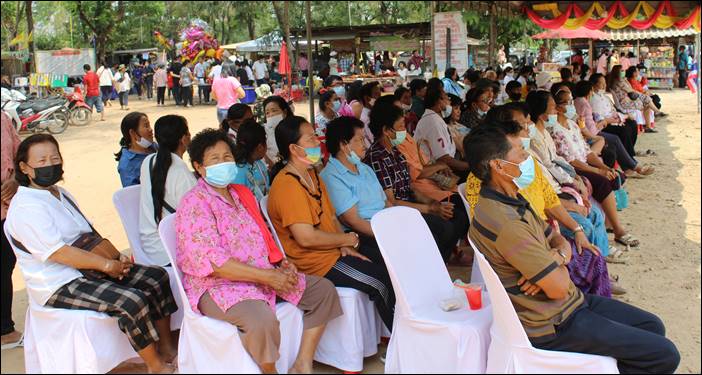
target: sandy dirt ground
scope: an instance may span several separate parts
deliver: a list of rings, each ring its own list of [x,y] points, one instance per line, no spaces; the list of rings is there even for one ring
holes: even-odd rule
[[[656,174],[645,179],[630,179],[626,186],[630,196],[630,207],[620,214],[631,232],[643,242],[639,249],[629,251],[629,265],[610,265],[610,273],[619,275],[621,283],[628,291],[623,300],[659,315],[667,326],[667,336],[678,346],[682,359],[677,373],[700,373],[700,277],[700,116],[696,111],[695,97],[686,90],[659,91],[666,112],[671,115],[657,124],[661,133],[641,136],[637,148],[641,150],[654,149],[658,155],[639,159],[656,167]],[[120,121],[125,114],[116,103],[107,109],[105,122],[94,121],[86,127],[71,127],[63,134],[57,136],[64,159],[65,179],[63,185],[75,196],[86,215],[93,220],[95,227],[118,247],[128,252],[129,245],[111,198],[113,193],[121,187],[113,154],[118,151]],[[187,117],[192,135],[205,128],[217,126],[214,106],[197,106],[193,108],[176,108],[171,100],[167,107],[156,107],[154,101],[138,101],[134,96],[130,101],[131,109],[149,114],[152,126],[161,115],[176,113]],[[16,268],[13,276],[14,288],[13,316],[18,329],[23,329],[27,300],[25,288],[20,271]],[[1,351],[1,373],[20,373],[24,371],[23,350],[19,349]],[[375,356],[366,359],[364,372],[375,373],[382,372],[383,364]],[[132,373],[144,371],[144,366],[124,365],[112,371],[116,373]],[[306,116],[310,113],[308,103],[296,103],[296,113]],[[315,373],[340,372],[335,369],[315,363]],[[451,268],[453,277],[468,278],[466,269]],[[384,352],[386,348],[382,344],[378,351]]]

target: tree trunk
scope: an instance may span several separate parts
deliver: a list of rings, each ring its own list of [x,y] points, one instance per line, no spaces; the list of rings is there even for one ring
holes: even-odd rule
[[[32,1],[25,1],[25,7],[27,27],[27,34],[29,51],[31,54],[31,58],[32,64],[30,69],[33,71],[35,70],[35,55],[33,37],[33,30],[34,28],[32,10]]]
[[[249,15],[246,20],[248,29],[249,37],[250,41],[251,40],[255,39],[255,23],[253,17],[250,15]]]

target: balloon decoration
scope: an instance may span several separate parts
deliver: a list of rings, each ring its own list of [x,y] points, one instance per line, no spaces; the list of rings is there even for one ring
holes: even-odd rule
[[[221,49],[217,40],[212,34],[211,29],[206,22],[200,19],[193,19],[187,27],[181,31],[180,38],[182,41],[182,46],[179,51],[183,61],[188,60],[195,62],[204,56],[211,57],[221,58]]]
[[[170,51],[174,45],[173,40],[168,40],[158,31],[154,31],[154,33],[153,34],[157,41],[165,50]]]
[[[656,9],[645,1],[640,1],[631,12],[626,9],[622,1],[617,0],[607,9],[598,2],[594,2],[585,12],[576,3],[570,3],[563,14],[558,7],[558,3],[535,4],[531,8],[525,7],[526,14],[534,23],[543,28],[550,29],[557,29],[562,28],[574,30],[583,27],[594,30],[598,30],[607,27],[611,29],[621,29],[627,27],[643,30],[653,27],[664,29],[674,27],[678,29],[686,29],[692,27],[700,33],[700,4],[687,17],[678,17],[669,0],[661,1]],[[537,12],[551,12],[553,18],[549,19],[540,17]],[[642,10],[645,19],[637,19]]]

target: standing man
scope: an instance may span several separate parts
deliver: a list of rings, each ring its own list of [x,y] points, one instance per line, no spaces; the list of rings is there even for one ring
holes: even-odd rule
[[[680,88],[685,88],[687,79],[688,69],[688,55],[685,46],[680,46],[679,48],[677,68],[678,70],[678,79]]]
[[[134,66],[131,71],[132,73],[132,77],[134,81],[134,87],[138,96],[138,100],[142,100],[144,77],[144,71],[140,63],[138,61]]]
[[[192,87],[194,79],[195,78],[190,69],[192,63],[186,60],[180,72],[181,98],[185,108],[193,106],[193,89]]]
[[[99,84],[100,79],[96,73],[92,71],[89,64],[85,64],[83,67],[85,73],[83,80],[85,91],[85,102],[92,109],[95,105],[96,110],[100,115],[100,121],[105,121],[104,116],[104,108],[100,93]]]
[[[268,69],[264,60],[263,55],[259,55],[258,59],[253,65],[253,70],[255,77],[257,86],[261,86],[263,84],[267,83],[268,73]]]
[[[203,60],[200,60],[195,66],[193,72],[195,76],[198,88],[198,92],[199,104],[202,104],[202,98],[204,93],[206,98],[206,102],[209,102],[209,96],[205,93],[207,89],[205,82],[205,75],[207,67],[207,63]]]
[[[16,331],[12,317],[12,308],[13,292],[12,275],[16,260],[15,255],[3,230],[0,230],[1,235],[0,260],[1,276],[0,285],[2,290],[0,294],[1,299],[0,303],[1,311],[0,317],[1,323],[1,339],[2,349],[11,349],[22,345],[23,337],[22,332]],[[0,228],[4,227],[8,207],[19,186],[14,177],[14,161],[20,142],[19,138],[10,118],[6,113],[2,111],[1,118],[1,177],[1,217]]]
[[[177,106],[181,104],[181,96],[180,73],[183,66],[177,59],[172,62],[170,67],[168,71],[171,75],[173,84],[173,88],[172,89],[175,102]]]
[[[153,65],[150,64],[150,60],[146,60],[144,67],[144,79],[146,90],[147,99],[151,100],[153,97],[153,79],[155,72]]]

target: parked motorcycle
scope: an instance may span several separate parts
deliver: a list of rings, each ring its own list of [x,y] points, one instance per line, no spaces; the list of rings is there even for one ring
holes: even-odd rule
[[[13,125],[18,132],[25,131],[31,131],[35,133],[47,131],[53,134],[59,134],[64,132],[68,125],[70,113],[68,109],[68,101],[63,98],[56,98],[32,100],[27,100],[27,96],[16,90],[9,90],[2,87],[2,109],[11,118]]]
[[[90,123],[92,118],[92,108],[85,103],[84,97],[78,85],[76,85],[73,92],[65,94],[65,97],[69,102],[68,108],[70,112],[70,123],[76,126],[84,126]]]

